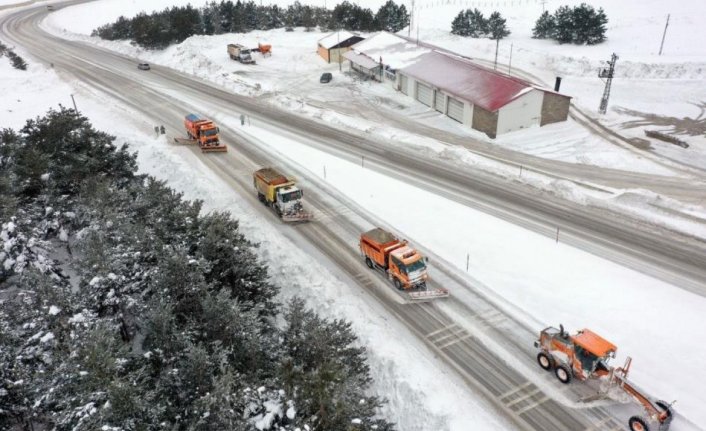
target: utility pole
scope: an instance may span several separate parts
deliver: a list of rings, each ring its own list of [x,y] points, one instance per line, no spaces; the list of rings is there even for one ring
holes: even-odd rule
[[[600,104],[599,111],[601,114],[605,114],[607,110],[608,103],[612,81],[614,75],[615,67],[618,57],[614,52],[611,57],[611,60],[606,63],[610,64],[608,69],[601,69],[599,72],[599,78],[606,78],[606,83],[603,95]]]
[[[508,71],[508,75],[511,75],[511,64],[512,60],[513,46],[514,44],[511,43],[510,55],[509,60]]]
[[[662,39],[661,42],[659,53],[658,55],[662,56],[663,47],[670,18],[670,14],[668,14],[667,20],[665,26]]]
[[[494,70],[497,70],[497,63],[499,46],[499,42],[500,38],[497,38],[496,41],[496,48],[494,64]]]
[[[340,43],[340,28],[337,32],[337,42],[338,58],[339,68],[339,72],[341,72],[342,68],[342,59]]]
[[[547,2],[547,0],[543,0],[541,1],[542,7],[542,13],[544,13],[545,9],[545,5]]]
[[[410,19],[408,29],[408,37],[411,37],[411,29],[413,24],[414,18],[414,14],[415,0],[411,0],[411,4]]]
[[[75,110],[77,117],[79,114],[74,97],[74,95],[72,94],[70,95],[74,106],[74,110]]]

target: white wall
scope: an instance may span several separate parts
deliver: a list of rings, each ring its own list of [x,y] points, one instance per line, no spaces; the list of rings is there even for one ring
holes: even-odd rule
[[[532,90],[501,108],[499,112],[497,130],[497,134],[505,133],[540,124],[542,102],[543,98],[543,92],[533,89]]]
[[[464,107],[463,124],[468,126],[470,127],[472,126],[473,114],[474,105],[467,101],[463,101],[464,105]]]

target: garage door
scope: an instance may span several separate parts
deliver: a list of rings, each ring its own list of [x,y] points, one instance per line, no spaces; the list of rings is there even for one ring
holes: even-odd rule
[[[400,75],[400,88],[402,93],[406,95],[408,94],[408,80],[407,76],[403,75]]]
[[[431,88],[418,82],[416,83],[417,91],[417,100],[426,105],[432,107],[432,102],[433,92]]]
[[[438,91],[435,91],[434,96],[434,106],[435,110],[436,110],[443,113],[444,111],[444,100],[445,96],[442,92]]]
[[[448,104],[447,115],[451,118],[459,122],[463,123],[463,116],[464,106],[463,102],[453,98],[448,97]]]

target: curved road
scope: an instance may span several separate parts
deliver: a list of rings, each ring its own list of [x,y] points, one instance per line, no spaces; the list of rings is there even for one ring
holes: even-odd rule
[[[698,267],[704,256],[703,244],[685,237],[673,244],[668,231],[656,236],[650,229],[638,229],[628,220],[606,222],[606,216],[554,198],[531,193],[522,185],[499,181],[491,176],[460,171],[439,161],[419,160],[414,153],[281,111],[259,101],[231,94],[219,88],[165,68],[156,67],[148,74],[137,72],[134,60],[92,46],[62,40],[46,34],[37,26],[46,11],[42,8],[18,12],[0,19],[3,34],[45,62],[53,62],[56,67],[146,116],[157,118],[171,130],[181,130],[180,120],[190,101],[213,108],[214,112],[247,112],[276,129],[337,155],[357,160],[364,154],[367,166],[533,229],[553,235],[555,226],[562,226],[564,242],[572,242],[600,254],[610,251],[616,260],[625,260],[637,267],[654,267],[672,281],[683,271],[696,292],[703,288],[704,270]],[[373,217],[340,196],[330,196],[330,191],[318,186],[316,179],[301,176],[308,193],[307,200],[319,221],[281,230],[294,240],[307,243],[342,269],[356,283],[377,297],[382,304],[456,371],[472,389],[484,395],[498,412],[524,430],[615,430],[624,428],[624,418],[614,418],[614,412],[597,406],[578,406],[573,403],[581,393],[580,385],[571,386],[568,393],[550,378],[538,375],[527,376],[506,363],[503,355],[520,356],[532,364],[531,342],[536,328],[527,328],[507,314],[474,286],[456,276],[441,263],[434,266],[435,282],[476,296],[472,306],[457,299],[423,304],[403,304],[379,274],[367,271],[354,247],[358,233],[377,221]],[[287,165],[286,161],[273,159],[258,142],[226,127],[221,127],[225,141],[238,143],[230,153],[215,155],[199,155],[200,159],[257,208],[258,201],[250,189],[250,173],[257,167],[268,164]],[[499,349],[489,344],[487,339],[496,340],[503,346]],[[264,217],[274,217],[267,209],[260,207]],[[697,255],[683,263],[682,258],[693,253]]]

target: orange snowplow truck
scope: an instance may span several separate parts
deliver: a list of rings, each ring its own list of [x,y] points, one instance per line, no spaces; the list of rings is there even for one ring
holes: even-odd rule
[[[406,292],[409,299],[428,299],[448,296],[448,291],[444,289],[427,290],[426,282],[428,278],[426,259],[415,249],[409,246],[407,242],[399,240],[392,234],[380,228],[376,228],[361,234],[359,246],[367,266],[372,269],[378,269],[385,273],[399,291]]]
[[[227,147],[219,141],[219,130],[213,121],[207,119],[195,114],[189,114],[185,116],[184,123],[189,139],[196,141],[203,152],[227,152]]]
[[[608,361],[616,355],[617,347],[597,334],[585,328],[572,335],[568,334],[560,324],[560,329],[548,327],[541,331],[539,338],[534,344],[539,350],[537,361],[541,368],[548,371],[552,370],[560,382],[567,384],[574,378],[583,381],[590,379],[603,379],[609,383],[604,389],[605,393],[599,394],[599,398],[608,398],[608,391],[612,388],[619,388],[629,395],[644,408],[645,415],[632,416],[628,422],[631,431],[667,431],[673,418],[672,404],[659,400],[653,401],[637,387],[626,378],[631,364],[631,358],[628,357],[625,366],[616,368],[609,365]]]

